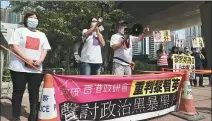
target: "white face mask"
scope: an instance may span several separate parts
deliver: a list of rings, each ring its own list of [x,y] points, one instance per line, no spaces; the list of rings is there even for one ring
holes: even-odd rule
[[[38,19],[32,18],[28,18],[27,21],[27,26],[34,29],[37,27],[38,23]]]

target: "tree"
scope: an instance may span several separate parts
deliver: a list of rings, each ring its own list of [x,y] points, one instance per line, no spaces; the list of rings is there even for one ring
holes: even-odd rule
[[[84,28],[87,28],[89,20],[94,17],[98,18],[100,15],[100,8],[101,2],[99,1],[50,1],[24,1],[26,2],[18,1],[11,1],[11,6],[14,12],[20,12],[24,14],[25,12],[34,11],[39,14],[39,30],[46,34],[52,48],[51,53],[48,54],[45,65],[47,65],[50,67],[64,67],[69,72],[71,62],[69,61],[73,58],[74,44],[80,40],[81,40],[81,33]],[[130,22],[136,19],[129,14],[125,13],[119,9],[116,9],[114,1],[111,1],[107,3],[108,5],[108,11],[104,11],[104,21],[103,25],[105,29],[103,33],[104,36],[109,36],[104,40],[108,40],[111,34],[115,32],[115,26],[116,22],[122,19]],[[109,46],[105,46],[104,50],[108,50]]]

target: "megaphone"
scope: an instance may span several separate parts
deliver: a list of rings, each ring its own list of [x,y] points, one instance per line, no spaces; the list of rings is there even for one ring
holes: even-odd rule
[[[124,29],[124,34],[130,34],[134,36],[138,36],[138,35],[142,34],[143,30],[144,29],[142,25],[138,23],[136,23],[130,28],[128,28],[128,27]]]

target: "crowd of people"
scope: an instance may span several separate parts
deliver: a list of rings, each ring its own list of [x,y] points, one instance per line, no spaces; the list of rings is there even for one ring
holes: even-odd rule
[[[131,34],[126,34],[125,29],[126,28],[128,23],[124,20],[120,20],[117,25],[117,33],[113,34],[110,40],[110,46],[114,51],[113,66],[112,73],[115,75],[131,75],[134,64],[132,61],[132,55],[133,57],[132,48],[134,43],[138,42],[143,40],[144,36],[144,35],[148,30],[147,26],[143,31],[138,37],[130,35]],[[84,44],[80,53],[81,57],[80,70],[80,74],[83,75],[99,75],[100,73],[100,69],[102,62],[102,56],[101,49],[105,44],[105,42],[98,26],[102,23],[94,17],[89,23],[89,28],[83,30],[82,35],[82,40]]]
[[[159,50],[157,52],[157,66],[158,71],[161,71],[163,67],[164,68],[169,68],[173,69],[173,54],[176,54],[188,56],[193,56],[195,60],[195,70],[202,70],[207,69],[207,60],[205,48],[193,48],[192,46],[191,50],[187,47],[183,48],[183,49],[179,47],[173,46],[170,53],[168,54],[167,55],[164,49],[164,44],[163,42],[160,46]],[[195,78],[191,78],[190,81],[191,85],[195,86],[196,88],[197,84],[197,77],[199,77],[199,85],[200,87],[204,87],[203,82],[203,76],[208,77],[209,81],[209,85],[211,85],[211,82],[212,78],[210,74],[206,74],[196,73],[195,76]]]
[[[38,109],[37,111],[39,95],[39,90],[41,83],[43,79],[42,68],[42,62],[44,61],[47,54],[47,51],[51,49],[50,45],[46,36],[43,32],[36,30],[39,22],[39,17],[35,12],[25,14],[24,19],[24,27],[18,28],[15,30],[11,38],[8,43],[11,47],[12,51],[17,54],[20,58],[12,54],[11,53],[10,58],[9,67],[13,86],[12,101],[12,112],[13,116],[12,121],[20,121],[21,104],[23,95],[27,84],[28,84],[29,95],[30,107],[30,113],[27,121],[37,121]],[[102,25],[101,27],[102,18],[98,19],[94,18],[88,22],[88,28],[85,28],[82,32],[82,40],[83,45],[80,54],[81,58],[80,59],[81,63],[80,72],[81,75],[99,75],[102,62],[102,56],[101,49],[105,44],[104,38],[101,33],[104,29]],[[114,51],[113,70],[113,74],[118,75],[131,75],[131,71],[133,68],[134,63],[132,61],[132,44],[139,41],[143,40],[144,35],[148,30],[148,28],[144,28],[143,32],[138,37],[130,35],[125,33],[125,29],[128,23],[122,20],[117,24],[117,34],[112,35],[110,45]],[[33,66],[38,68],[36,70]]]
[[[13,117],[12,121],[20,121],[21,105],[23,95],[27,84],[28,84],[30,107],[30,113],[27,121],[37,121],[38,110],[37,109],[39,97],[39,90],[41,83],[43,79],[42,68],[42,62],[44,61],[47,54],[47,51],[51,49],[50,45],[46,36],[43,32],[36,30],[39,22],[39,16],[35,13],[27,13],[24,17],[24,27],[18,28],[14,32],[8,45],[11,45],[11,49],[18,55],[25,60],[25,62],[20,59],[12,54],[10,58],[9,67],[11,75],[13,87],[12,102],[12,109]],[[80,54],[81,57],[80,72],[81,75],[99,75],[102,62],[102,56],[101,49],[105,44],[104,38],[101,33],[104,29],[100,27],[102,20],[94,18],[88,23],[88,28],[85,28],[82,32],[82,40],[83,45]],[[117,33],[113,34],[110,40],[110,47],[114,50],[113,67],[113,75],[131,75],[135,64],[132,60],[133,55],[132,50],[133,44],[143,40],[145,33],[149,31],[148,27],[144,28],[142,33],[138,36],[133,36],[128,33],[126,35],[125,29],[128,23],[122,20],[117,23]],[[164,51],[164,46],[165,45],[161,44],[160,48],[157,52],[158,61],[157,63],[159,71],[162,68],[173,67],[172,59],[171,54],[179,54],[183,53],[187,55],[191,54],[195,57],[196,63],[196,69],[202,69],[206,67],[205,62],[201,61],[206,61],[205,52],[201,53],[199,49],[192,48],[192,53],[186,47],[184,52],[179,52],[179,49],[177,47],[173,47],[170,54],[168,56]],[[199,85],[203,87],[203,74],[198,75],[200,78]],[[31,66],[32,65],[36,66],[40,71],[39,71]],[[196,81],[193,81],[195,87],[196,85]],[[204,51],[204,49],[201,50]]]

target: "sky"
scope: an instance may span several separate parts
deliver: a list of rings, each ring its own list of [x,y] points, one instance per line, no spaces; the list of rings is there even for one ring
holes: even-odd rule
[[[178,34],[179,39],[186,39],[185,36],[185,29],[180,29],[182,30],[178,30],[174,31]]]
[[[1,1],[1,8],[5,8],[5,7],[9,6],[9,1]]]

